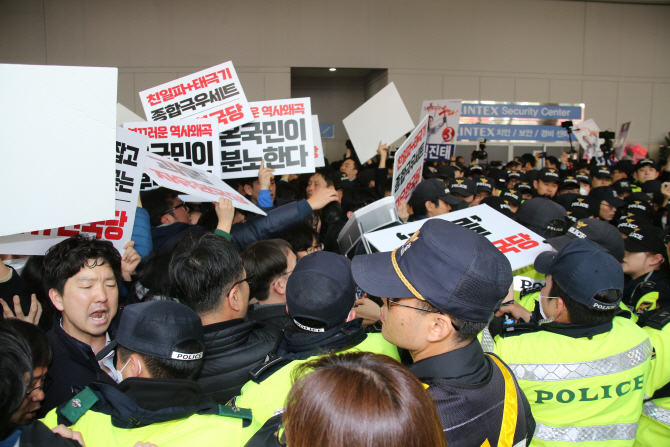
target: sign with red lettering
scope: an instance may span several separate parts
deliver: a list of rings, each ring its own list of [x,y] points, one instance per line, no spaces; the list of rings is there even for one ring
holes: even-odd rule
[[[459,132],[459,121],[461,114],[462,100],[459,99],[455,100],[425,100],[422,105],[421,114],[421,119],[429,115],[426,157],[426,161],[449,161],[454,152],[455,143]]]
[[[143,91],[139,93],[146,117],[150,121],[163,121],[171,119],[198,118],[214,118],[218,121],[220,130],[227,130],[241,125],[253,120],[250,108],[238,77],[231,61],[218,65]]]
[[[144,170],[158,185],[172,189],[193,196],[217,202],[221,196],[230,199],[234,207],[262,215],[267,214],[218,178],[218,176],[198,168],[174,161],[164,157],[149,153],[146,158]]]
[[[312,132],[314,143],[314,149],[315,167],[325,167],[325,161],[321,136],[318,115],[312,115]]]
[[[401,201],[408,201],[421,179],[425,153],[428,128],[428,116],[426,116],[410,135],[400,148],[396,151],[393,175],[392,193],[395,200],[397,210]]]

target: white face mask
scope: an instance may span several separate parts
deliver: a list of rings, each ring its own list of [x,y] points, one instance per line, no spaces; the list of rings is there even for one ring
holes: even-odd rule
[[[543,320],[540,323],[540,324],[552,322],[554,319],[553,317],[549,318],[546,314],[543,308],[542,302],[542,298],[547,298],[540,295],[540,301],[539,299],[540,307],[540,312],[542,316]]]
[[[123,366],[121,370],[115,370],[111,372],[115,375],[114,379],[117,383],[121,383],[124,379],[123,378],[122,373],[125,368],[130,362],[133,358],[129,358],[125,365]],[[141,362],[140,364],[140,374],[141,372]]]
[[[585,189],[582,187],[580,187],[579,192],[579,194],[584,196],[588,195],[589,191]]]

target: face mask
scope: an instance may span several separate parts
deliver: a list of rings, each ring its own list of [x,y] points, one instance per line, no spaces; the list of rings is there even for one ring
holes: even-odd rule
[[[540,324],[552,322],[554,320],[553,316],[552,318],[548,318],[543,308],[542,303],[542,298],[547,298],[540,295],[540,301],[539,299],[540,308],[540,312],[543,319],[540,323]]]
[[[584,196],[588,195],[588,191],[582,187],[580,187],[579,192],[580,195],[584,195]]]
[[[117,383],[121,383],[124,380],[122,376],[122,373],[125,368],[130,362],[133,359],[129,358],[125,365],[123,366],[121,370],[116,370],[112,371],[113,375],[115,376],[114,379]],[[140,365],[140,374],[141,372],[141,363]]]

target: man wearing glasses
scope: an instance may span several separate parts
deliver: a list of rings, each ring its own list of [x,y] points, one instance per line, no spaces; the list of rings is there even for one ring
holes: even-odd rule
[[[382,333],[387,341],[409,351],[413,361],[409,368],[428,388],[436,404],[448,444],[461,446],[502,445],[524,445],[531,440],[535,425],[527,400],[507,366],[497,356],[485,354],[476,336],[488,323],[508,293],[512,280],[512,271],[508,260],[483,236],[450,222],[431,219],[401,247],[392,252],[356,256],[352,263],[353,276],[358,286],[371,295],[382,297],[385,304],[381,309]]]

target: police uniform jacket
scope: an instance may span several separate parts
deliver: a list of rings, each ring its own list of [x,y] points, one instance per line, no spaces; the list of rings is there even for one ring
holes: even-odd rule
[[[665,307],[670,306],[670,278],[665,274],[658,270],[654,270],[651,274],[648,279],[646,274],[628,282],[624,288],[623,301],[637,313],[654,310]]]

